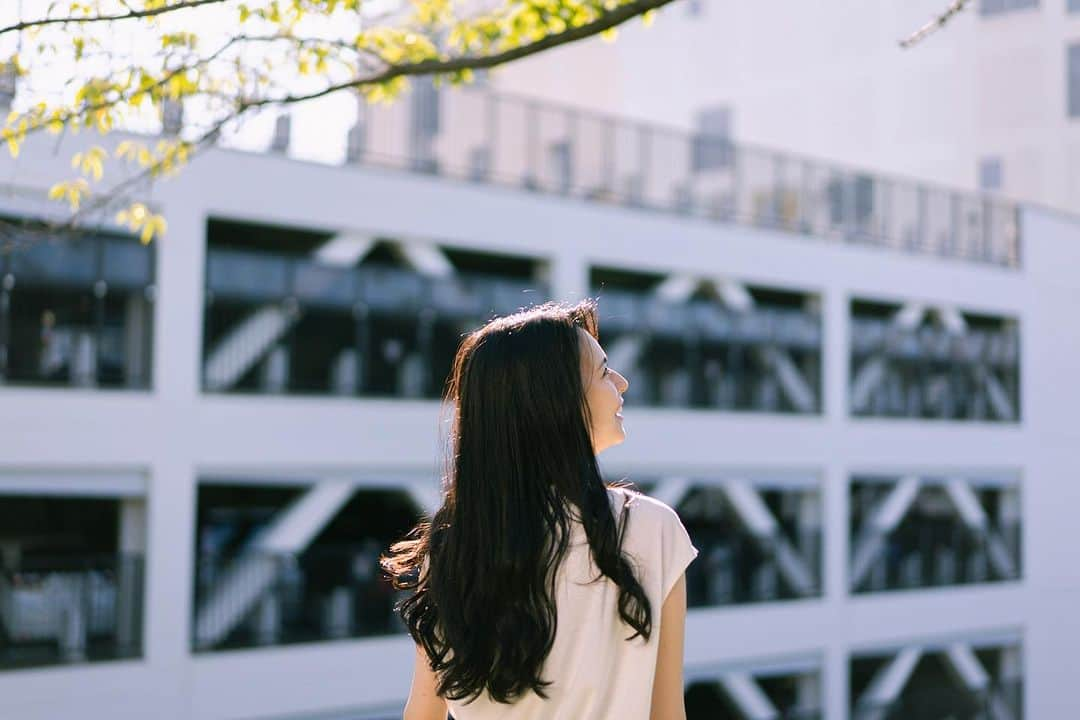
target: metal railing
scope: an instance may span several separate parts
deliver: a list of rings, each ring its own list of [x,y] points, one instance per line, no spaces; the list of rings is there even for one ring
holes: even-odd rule
[[[725,693],[718,678],[717,680],[697,679],[687,684],[684,690],[686,713],[687,720],[744,720],[750,716],[744,711],[738,710]],[[752,717],[768,717],[774,720],[824,720],[824,715],[821,709],[806,702],[799,703],[797,699],[788,695],[782,699],[778,697],[768,697],[775,704],[767,715],[760,712]]]
[[[821,406],[821,321],[818,315],[798,309],[762,306],[740,313],[729,310],[715,302],[700,300],[674,304],[633,292],[599,292],[601,325],[609,350],[617,353],[626,365],[618,369],[632,377],[626,400],[636,404],[661,407],[688,407],[759,412],[818,413]]]
[[[156,297],[153,249],[129,238],[89,235],[81,237],[40,239],[0,251],[0,384],[146,389],[150,387],[153,322],[153,304]]]
[[[256,554],[258,561],[269,566],[273,579],[268,590],[261,595],[243,622],[230,633],[223,643],[213,645],[198,637],[193,638],[195,649],[222,649],[267,646],[383,635],[403,632],[404,628],[393,606],[405,596],[394,590],[381,572],[377,561],[381,548],[368,544],[355,546],[315,546],[300,555],[284,554]],[[250,559],[251,554],[240,556],[206,555],[198,559],[196,570],[196,614],[200,615],[215,587],[240,558]]]
[[[885,319],[852,316],[850,320],[851,368],[849,384],[852,415],[867,417],[901,417],[1010,422],[1018,422],[1020,418],[1020,351],[1019,328],[1005,319],[997,329],[968,328],[961,332],[952,332],[929,324],[906,330]]]
[[[1020,546],[1021,528],[1019,524],[1010,524],[1002,527],[1001,532],[1014,572],[1006,574],[996,568],[990,559],[990,550],[986,539],[976,536],[958,522],[947,528],[929,526],[913,521],[887,536],[882,556],[853,591],[857,593],[867,593],[901,589],[941,587],[1017,580],[1022,574]]]
[[[699,528],[690,528],[691,540],[700,552],[697,558],[686,570],[688,606],[698,608],[765,602],[821,596],[820,565],[821,531],[817,530],[804,532],[799,544],[803,559],[815,575],[816,587],[809,593],[793,587],[785,580],[777,554],[750,536],[739,533],[726,533],[722,536],[711,537]]]
[[[730,139],[687,132],[472,87],[444,90],[421,109],[407,98],[390,105],[362,105],[359,122],[349,135],[348,161],[584,199],[588,201],[657,210],[705,219],[780,230],[828,240],[1017,268],[1021,261],[1017,205],[1002,199],[869,172],[788,153],[733,143]]]
[[[1024,720],[1023,680],[1017,679],[995,682],[984,690],[976,692],[964,691],[952,685],[946,685],[905,690],[901,697],[890,703],[858,703],[852,711],[852,720],[911,720],[915,718],[954,718],[958,720],[988,720],[1005,717],[1015,720]],[[950,682],[943,677],[943,683]]]
[[[44,559],[25,559],[13,565],[0,562],[0,669],[140,657],[142,651],[143,559],[141,555],[123,554],[95,556],[69,556]]]
[[[306,258],[268,252],[211,249],[208,254],[205,314],[203,387],[209,392],[233,392],[329,394],[344,396],[438,398],[463,333],[476,327],[493,314],[505,314],[547,298],[547,290],[543,282],[526,282],[461,272],[449,278],[433,278],[398,268],[367,266],[342,268],[316,263]]]

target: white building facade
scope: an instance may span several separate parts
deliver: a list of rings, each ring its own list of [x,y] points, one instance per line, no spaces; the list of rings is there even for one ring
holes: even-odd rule
[[[1071,670],[1080,636],[1074,616],[1080,577],[1070,552],[1080,494],[1069,476],[1080,460],[1074,356],[1080,347],[1073,268],[1080,257],[1080,222],[1060,214],[546,104],[471,89],[441,96],[433,113],[408,102],[364,114],[350,137],[349,162],[334,167],[289,158],[288,122],[280,124],[274,152],[214,149],[151,197],[170,220],[169,234],[147,248],[104,225],[73,244],[62,239],[19,245],[0,264],[0,717],[22,720],[75,717],[246,720],[396,717],[407,693],[413,650],[391,614],[394,598],[374,570],[374,556],[436,503],[441,444],[438,395],[458,336],[487,317],[540,301],[600,297],[602,341],[614,366],[632,379],[625,411],[629,440],[600,458],[610,479],[627,477],[678,510],[702,553],[690,572],[685,674],[689,717],[757,719],[930,717],[937,711],[998,718],[1066,718],[1080,710]],[[47,219],[56,211],[41,199],[74,147],[37,140],[3,170],[10,180],[0,210],[9,219]]]

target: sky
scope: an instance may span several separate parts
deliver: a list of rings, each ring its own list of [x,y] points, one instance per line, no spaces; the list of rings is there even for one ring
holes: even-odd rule
[[[290,156],[318,162],[339,163],[345,158],[347,132],[357,121],[358,103],[355,94],[346,92],[291,106],[288,111],[292,118]],[[21,82],[15,108],[24,108],[42,99],[72,98],[75,90],[69,86],[64,92],[64,84],[78,75],[100,70],[107,65],[90,57],[76,63],[68,51],[67,57],[51,59],[46,65],[35,58],[34,45],[47,37],[67,49],[72,36],[57,25],[35,40],[23,36],[20,52],[24,65],[31,64],[33,83]],[[162,17],[163,27],[197,33],[200,37],[201,47],[216,48],[237,25],[238,2],[228,2],[221,6],[182,11]],[[148,62],[158,48],[158,36],[134,24],[122,23],[109,28],[105,24],[89,26],[97,36],[108,40],[108,47],[140,62]],[[221,144],[238,149],[261,151],[269,146],[277,116],[283,111],[272,109],[244,122],[243,126],[223,132]],[[20,18],[42,17],[51,0],[6,0],[0,4],[0,24],[6,25]],[[311,22],[304,29],[304,35],[351,37],[360,27],[359,22]],[[377,17],[400,6],[402,0],[373,0],[365,4],[365,16]],[[159,126],[156,115],[145,114],[127,119],[125,126],[153,133]],[[0,57],[9,57],[19,42],[15,33],[0,37]],[[184,109],[199,116],[199,109],[191,102]],[[114,11],[123,11],[123,7],[114,2]],[[259,0],[248,0],[250,5],[257,5]],[[107,0],[102,7],[110,9]]]

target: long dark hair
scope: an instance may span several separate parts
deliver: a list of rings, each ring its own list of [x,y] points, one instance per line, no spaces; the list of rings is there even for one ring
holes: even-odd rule
[[[619,587],[618,613],[633,631],[626,640],[652,635],[651,604],[621,548],[629,517],[625,503],[617,524],[591,443],[589,413],[582,381],[580,328],[597,337],[596,302],[587,300],[572,306],[548,303],[497,319],[466,336],[456,355],[446,389],[446,405],[453,413],[442,504],[429,522],[421,522],[406,539],[393,545],[382,564],[397,588],[415,591],[398,608],[412,639],[423,647],[439,680],[437,694],[448,699],[471,701],[487,690],[492,700],[509,704],[530,690],[546,698],[542,667],[554,643],[557,623],[555,596],[556,571],[567,550],[574,512],[581,518],[596,568]]]

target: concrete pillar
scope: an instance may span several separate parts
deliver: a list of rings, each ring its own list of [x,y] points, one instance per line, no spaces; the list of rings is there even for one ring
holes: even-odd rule
[[[120,503],[118,536],[119,562],[117,574],[116,629],[116,646],[123,655],[140,655],[142,651],[142,636],[144,568],[147,541],[146,498],[124,498]]]
[[[795,680],[796,708],[807,713],[823,712],[823,693],[822,678],[820,672],[806,672],[797,676]]]
[[[549,286],[551,298],[557,301],[570,303],[577,302],[591,293],[589,281],[589,267],[580,257],[561,255],[551,259],[546,269],[545,278]]]
[[[824,694],[822,706],[822,718],[841,720],[851,716],[849,659],[848,648],[841,643],[834,643],[826,651],[822,682]]]
[[[824,308],[822,323],[823,391],[822,412],[830,423],[843,422],[847,416],[847,399],[849,380],[850,346],[848,335],[850,308],[848,294],[842,290],[838,288],[826,291],[823,304]]]
[[[150,329],[149,321],[153,308],[145,293],[136,292],[129,295],[125,303],[125,382],[128,387],[137,388],[147,386],[151,380],[148,376],[149,371]]]

